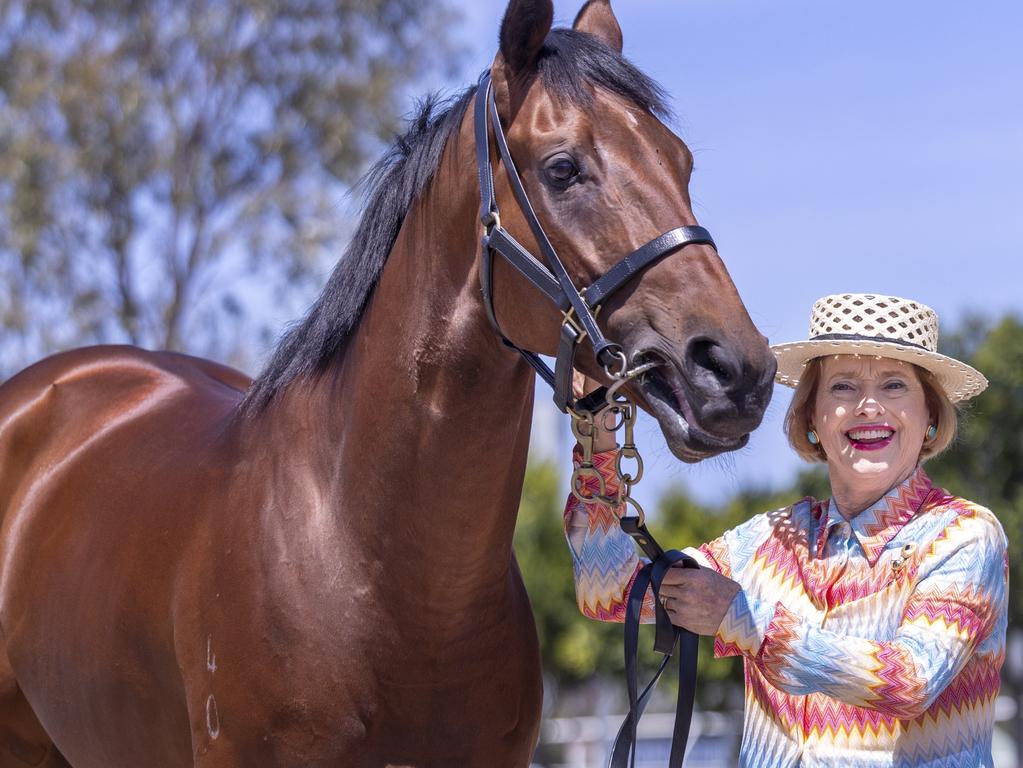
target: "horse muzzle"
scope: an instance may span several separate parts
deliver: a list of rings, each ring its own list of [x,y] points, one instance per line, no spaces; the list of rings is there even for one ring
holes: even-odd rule
[[[657,419],[670,449],[681,460],[692,463],[743,447],[747,444],[750,432],[760,424],[771,396],[775,365],[773,358],[760,366],[745,365],[737,354],[707,339],[696,339],[687,344],[682,357],[666,354],[662,349],[646,347],[631,356],[635,362],[658,361],[658,365],[638,376],[633,388],[641,397],[642,405]]]

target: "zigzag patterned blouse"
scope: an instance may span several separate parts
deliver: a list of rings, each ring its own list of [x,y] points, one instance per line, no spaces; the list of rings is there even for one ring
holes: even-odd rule
[[[745,712],[740,764],[752,768],[802,766],[867,767],[894,766],[959,767],[992,766],[991,745],[1007,625],[1007,542],[1000,523],[989,510],[933,486],[922,468],[848,523],[832,502],[809,499],[756,517],[688,554],[742,585],[715,636],[715,657],[742,655],[745,667]],[[614,508],[603,502],[582,503],[570,495],[565,512],[565,528],[574,563],[578,604],[585,616],[606,621],[624,621],[626,596],[641,563],[631,539],[619,528]],[[613,450],[593,457],[611,495],[617,491]],[[648,594],[643,617],[652,621],[652,597]]]

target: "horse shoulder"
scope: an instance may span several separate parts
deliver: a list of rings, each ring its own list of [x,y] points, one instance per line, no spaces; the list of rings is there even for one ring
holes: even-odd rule
[[[215,516],[210,512],[220,506],[230,423],[248,381],[242,374],[212,362],[173,353],[150,352],[130,347],[94,347],[58,354],[31,366],[0,386],[0,623],[5,647],[18,680],[44,702],[47,721],[74,749],[76,733],[115,734],[146,722],[167,744],[168,753],[190,752],[185,706],[166,703],[157,710],[114,708],[83,729],[78,710],[51,680],[43,662],[64,667],[64,684],[87,698],[101,693],[75,660],[85,652],[99,666],[117,671],[118,686],[139,692],[137,701],[159,700],[159,691],[170,703],[182,695],[182,681],[173,641],[178,629],[161,620],[172,610],[176,582]],[[195,628],[188,640],[201,647],[205,640]],[[75,644],[55,644],[59,637],[76,637]],[[43,657],[36,652],[46,644],[50,651]],[[128,753],[137,746],[121,744]]]
[[[78,349],[48,357],[0,385],[0,568],[10,578],[16,562],[36,558],[42,544],[62,551],[54,556],[71,557],[105,548],[107,539],[134,536],[155,541],[166,528],[173,539],[172,550],[183,545],[204,517],[204,507],[214,503],[219,480],[227,472],[225,442],[247,378],[219,364],[173,353],[150,352],[125,345]],[[199,495],[187,504],[189,488]]]

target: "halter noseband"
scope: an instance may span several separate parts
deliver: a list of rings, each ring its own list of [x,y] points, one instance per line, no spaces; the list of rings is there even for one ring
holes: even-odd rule
[[[474,131],[481,199],[480,220],[484,227],[482,242],[481,287],[488,318],[505,345],[517,351],[554,391],[554,402],[564,412],[577,409],[598,410],[607,392],[601,389],[581,401],[573,400],[571,384],[574,357],[578,344],[588,335],[598,363],[612,380],[621,381],[647,369],[644,365],[629,370],[629,362],[620,345],[605,338],[597,324],[595,314],[601,303],[639,272],[664,257],[690,244],[706,244],[716,248],[710,233],[701,226],[682,226],[664,233],[629,254],[582,291],[576,289],[533,210],[509,150],[499,117],[489,72],[485,72],[480,80],[475,100]],[[564,317],[554,372],[536,353],[518,347],[504,335],[497,320],[493,303],[493,252],[499,253],[528,280],[558,306]],[[490,119],[498,149],[517,201],[540,247],[546,265],[530,253],[502,226],[494,189],[493,169],[490,159]]]

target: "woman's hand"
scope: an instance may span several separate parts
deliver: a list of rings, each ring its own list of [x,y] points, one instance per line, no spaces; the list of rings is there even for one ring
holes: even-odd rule
[[[593,451],[600,452],[616,449],[617,445],[614,432],[603,428],[603,419],[604,411],[594,419],[594,440]],[[574,397],[579,398],[593,391],[601,386],[600,382],[589,378],[583,374],[573,370],[573,391]]]
[[[662,582],[659,596],[673,624],[699,635],[715,635],[734,597],[741,587],[738,583],[709,568],[685,568],[678,564],[668,570]]]

